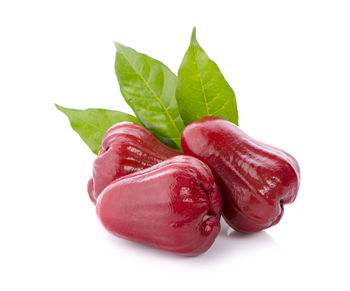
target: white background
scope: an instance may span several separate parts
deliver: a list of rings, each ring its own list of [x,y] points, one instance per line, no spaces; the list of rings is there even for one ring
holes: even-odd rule
[[[0,5],[1,191],[0,212],[0,290],[270,290],[349,290],[350,248],[349,232],[350,212],[349,168],[350,158],[349,122],[350,74],[350,1],[71,1],[2,1]],[[285,208],[285,214],[279,225],[254,235],[242,235],[230,230],[226,224],[211,249],[200,257],[184,258],[114,237],[102,229],[86,192],[86,184],[90,176],[94,156],[71,128],[65,116],[54,108],[54,103],[74,108],[100,107],[130,112],[122,98],[114,72],[115,40],[161,60],[176,72],[189,43],[191,29],[196,24],[198,41],[220,68],[236,94],[242,129],[257,139],[285,149],[298,159],[302,173],[301,189],[295,203]]]

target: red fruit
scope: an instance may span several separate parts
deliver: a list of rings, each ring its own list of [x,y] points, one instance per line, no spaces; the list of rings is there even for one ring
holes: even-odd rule
[[[130,122],[122,122],[114,125],[108,129],[103,138],[101,148],[98,155],[95,160],[93,166],[93,175],[88,184],[88,193],[93,203],[95,203],[98,196],[110,183],[116,179],[129,174],[152,166],[170,157],[181,154],[180,152],[169,148],[158,141],[150,132],[140,125]]]
[[[295,199],[299,188],[300,174],[299,166],[296,160],[286,152],[253,139],[232,123],[223,119],[215,117],[206,117],[187,126],[184,130],[182,136],[182,146],[184,153],[196,157],[210,166],[219,184],[223,198],[223,215],[228,224],[236,230],[243,232],[255,232],[269,227],[278,223],[283,214],[284,204],[292,203]]]
[[[102,223],[107,230],[120,237],[178,254],[189,256],[194,256],[206,251],[213,243],[220,230],[220,218],[222,207],[222,200],[215,180],[209,167],[197,159],[187,156],[176,156],[151,167],[123,177],[115,181],[106,188],[97,199],[96,212]]]

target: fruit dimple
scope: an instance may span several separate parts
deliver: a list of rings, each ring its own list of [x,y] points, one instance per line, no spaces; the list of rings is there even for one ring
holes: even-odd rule
[[[207,192],[209,207],[208,214],[216,217],[219,219],[221,215],[222,209],[222,197],[220,193],[219,187],[217,185],[215,181],[211,189],[208,191]]]
[[[208,208],[207,212],[203,216],[200,223],[200,230],[202,235],[207,236],[215,231],[219,231],[220,227],[220,220],[222,209],[222,200],[219,189],[216,184],[215,180],[213,180],[210,188],[204,191],[207,198],[208,204]]]
[[[214,230],[219,229],[220,229],[220,222],[218,218],[214,216],[209,215],[205,215],[202,220],[202,223],[200,224],[201,228],[201,234],[205,236],[207,236],[211,234]]]
[[[204,223],[207,219],[211,217],[211,216],[207,214],[205,215],[204,215],[202,219],[202,223]]]

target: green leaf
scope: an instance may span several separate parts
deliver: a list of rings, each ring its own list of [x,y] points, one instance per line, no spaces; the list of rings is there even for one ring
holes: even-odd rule
[[[152,132],[158,139],[167,145],[174,148],[181,148],[181,135],[184,125],[179,112],[175,96],[177,83],[176,75],[167,67],[162,63],[144,54],[138,52],[131,48],[116,43],[117,50],[115,64],[115,70],[120,87],[121,92],[126,101],[133,110],[138,118],[146,128]]]
[[[234,92],[225,79],[217,65],[211,60],[200,46],[196,39],[196,28],[193,28],[190,45],[183,59],[178,72],[178,82],[176,96],[180,113],[185,125],[189,124],[205,116],[215,116],[224,118],[238,125],[238,114],[235,95]]]
[[[124,121],[128,121],[140,124],[136,117],[119,111],[108,110],[104,109],[91,109],[81,110],[66,108],[55,104],[56,108],[62,112],[67,116],[74,131],[78,133],[82,139],[89,147],[93,153],[98,154],[103,136],[107,130],[109,128],[116,123]]]

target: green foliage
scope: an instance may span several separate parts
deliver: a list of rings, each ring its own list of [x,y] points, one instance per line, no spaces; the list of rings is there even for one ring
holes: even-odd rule
[[[62,112],[67,116],[74,131],[78,133],[82,139],[89,147],[93,153],[97,154],[101,146],[101,140],[107,129],[116,123],[124,121],[128,121],[141,124],[136,117],[122,112],[110,110],[102,109],[90,109],[82,110],[66,108],[55,104],[56,108]]]
[[[184,125],[180,116],[175,96],[177,83],[176,75],[169,70],[164,64],[144,54],[139,53],[131,48],[116,43],[117,51],[115,65],[115,70],[123,97],[133,110],[138,118],[146,128],[150,130],[157,138],[169,146],[176,148],[181,148],[181,135]]]
[[[235,95],[216,64],[209,58],[196,39],[196,30],[194,27],[191,38],[190,45],[184,56],[178,71],[178,77],[166,66],[162,63],[129,47],[124,46],[119,43],[115,43],[117,50],[115,62],[115,70],[122,95],[137,117],[118,111],[102,109],[92,109],[80,110],[67,108],[57,105],[55,106],[68,117],[72,127],[95,154],[98,154],[103,136],[109,127],[116,123],[124,121],[131,121],[142,125],[149,130],[158,139],[165,144],[176,149],[181,149],[181,136],[184,126],[206,116],[217,116],[228,120],[238,125],[238,114]]]
[[[224,118],[238,125],[238,114],[235,96],[234,92],[225,79],[215,62],[210,59],[201,47],[196,39],[196,29],[194,28],[192,33],[190,45],[183,59],[178,72],[178,83],[176,95],[177,100],[182,119],[186,125],[206,116],[215,116]]]

